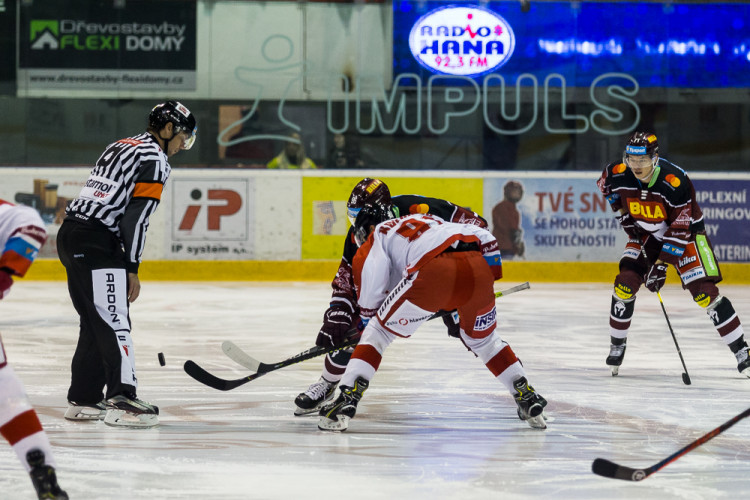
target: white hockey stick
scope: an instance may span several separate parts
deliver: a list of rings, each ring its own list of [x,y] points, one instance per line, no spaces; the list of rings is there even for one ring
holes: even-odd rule
[[[257,372],[262,363],[248,354],[231,341],[224,341],[222,344],[222,350],[228,357],[240,365],[254,372]],[[497,298],[530,288],[529,281],[502,291],[495,292],[495,297]]]

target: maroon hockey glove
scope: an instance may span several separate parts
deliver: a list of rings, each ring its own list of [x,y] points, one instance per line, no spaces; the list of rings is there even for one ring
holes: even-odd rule
[[[11,276],[5,270],[0,270],[0,299],[1,299],[7,296],[13,283]]]
[[[651,292],[658,292],[662,288],[665,283],[668,265],[662,262],[663,263],[655,263],[646,276],[645,285]]]
[[[343,343],[346,339],[349,332],[352,328],[354,320],[354,314],[348,305],[342,304],[337,304],[329,307],[324,314],[324,321],[316,339],[316,345],[323,347],[334,347]]]
[[[625,213],[616,215],[616,218],[627,234],[631,239],[640,239],[641,235],[641,230],[629,213]]]

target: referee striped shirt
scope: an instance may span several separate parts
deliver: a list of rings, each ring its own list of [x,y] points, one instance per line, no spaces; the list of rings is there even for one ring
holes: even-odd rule
[[[72,219],[87,222],[98,221],[118,236],[122,243],[126,254],[128,272],[137,273],[145,243],[145,238],[150,216],[156,209],[160,201],[164,185],[169,177],[171,170],[167,157],[156,140],[149,132],[120,140],[108,146],[97,161],[78,197],[71,201],[66,210],[67,216]]]

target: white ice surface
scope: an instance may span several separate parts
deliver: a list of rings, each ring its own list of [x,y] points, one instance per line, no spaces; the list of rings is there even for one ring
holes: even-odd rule
[[[549,429],[534,431],[516,417],[515,405],[507,391],[459,341],[448,337],[440,320],[427,323],[409,340],[397,340],[389,349],[347,432],[335,435],[316,430],[317,417],[293,417],[293,398],[319,377],[322,357],[282,369],[226,393],[196,383],[181,368],[189,358],[222,378],[240,378],[248,372],[221,353],[221,341],[231,340],[263,362],[277,362],[312,346],[330,296],[330,285],[318,283],[143,283],[141,297],[131,307],[140,397],[161,406],[161,426],[147,430],[114,429],[102,423],[77,423],[64,420],[70,363],[77,337],[77,318],[63,282],[20,282],[0,305],[0,329],[11,365],[20,376],[52,442],[61,486],[75,499],[527,499],[744,499],[750,490],[750,418],[639,483],[605,479],[590,473],[593,459],[600,456],[631,467],[651,466],[750,406],[750,380],[737,373],[735,360],[704,313],[680,287],[666,287],[662,294],[693,383],[683,385],[681,364],[656,296],[643,290],[639,296],[625,360],[617,378],[603,362],[609,350],[608,319],[611,289],[607,284],[573,285],[531,284],[531,289],[498,299],[499,331],[523,361],[531,384],[548,399]],[[11,448],[0,441],[0,499],[34,499],[32,486]],[[723,286],[742,319],[750,318],[750,288]],[[166,367],[158,366],[157,352],[165,353]],[[500,281],[498,289],[518,284]]]

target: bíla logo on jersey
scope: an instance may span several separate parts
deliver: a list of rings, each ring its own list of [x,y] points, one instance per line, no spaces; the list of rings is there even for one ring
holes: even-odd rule
[[[457,6],[453,5],[436,9],[421,17],[412,27],[409,38],[409,46],[414,57],[422,66],[435,73],[464,76],[476,76],[495,70],[507,62],[513,54],[515,43],[514,31],[505,19],[491,10],[477,6]]]
[[[477,317],[475,322],[474,329],[476,331],[483,331],[488,329],[495,324],[496,318],[496,309],[494,306],[491,311]]]

